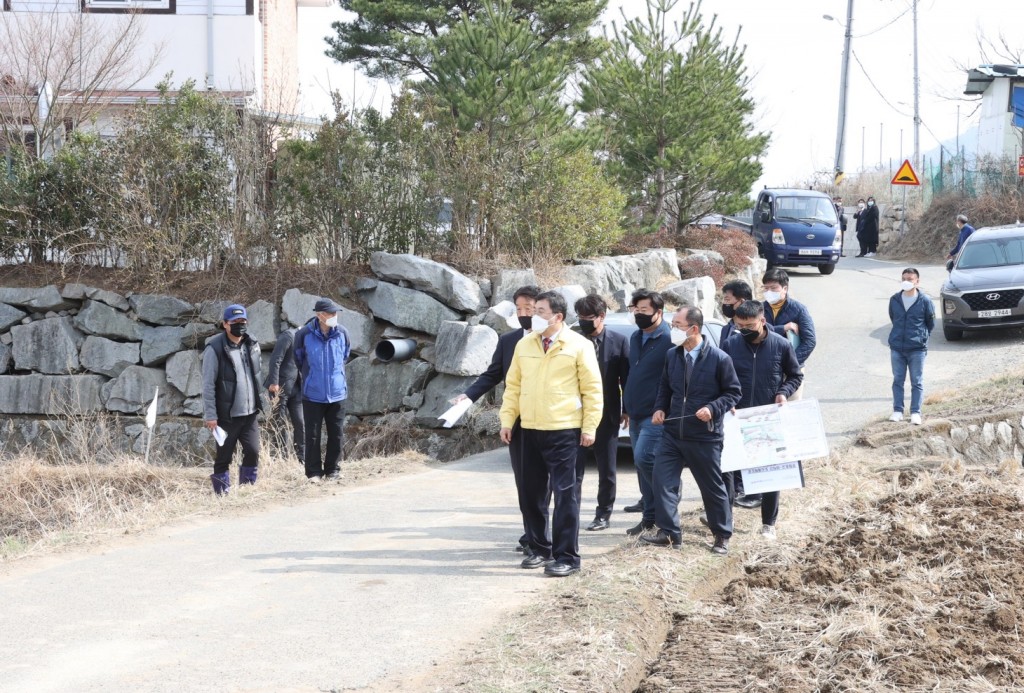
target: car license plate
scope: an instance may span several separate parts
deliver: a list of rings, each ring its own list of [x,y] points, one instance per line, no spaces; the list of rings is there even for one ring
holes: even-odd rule
[[[1011,315],[1011,309],[997,309],[995,310],[987,310],[979,311],[977,315],[980,318],[987,318],[1007,316]]]
[[[820,249],[811,249],[801,248],[798,252],[799,255],[813,255],[817,256],[821,254]]]

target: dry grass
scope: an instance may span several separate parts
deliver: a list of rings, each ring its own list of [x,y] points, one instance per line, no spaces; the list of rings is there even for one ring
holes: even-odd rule
[[[1018,367],[985,381],[965,387],[943,390],[928,394],[924,402],[926,416],[978,415],[1019,406],[1021,402],[1021,395],[1024,390],[1024,368]]]

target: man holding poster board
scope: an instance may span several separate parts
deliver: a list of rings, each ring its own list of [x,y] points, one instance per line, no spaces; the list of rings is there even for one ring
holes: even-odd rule
[[[735,408],[744,409],[772,404],[784,405],[802,384],[803,376],[794,348],[790,341],[767,327],[762,303],[754,301],[746,301],[735,308],[734,320],[737,331],[723,343],[722,350],[731,357],[742,389],[742,398]],[[777,488],[763,493],[761,506],[762,524],[761,535],[766,538],[775,538],[775,525],[778,519],[780,492]],[[774,441],[770,432],[778,430],[769,426],[761,429],[763,442],[777,447],[781,441]],[[760,475],[780,471],[757,468]],[[730,498],[734,496],[734,490],[729,488]]]

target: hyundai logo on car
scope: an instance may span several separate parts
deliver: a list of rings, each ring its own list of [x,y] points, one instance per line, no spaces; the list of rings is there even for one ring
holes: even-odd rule
[[[986,295],[987,300],[991,301],[995,301],[999,299],[1001,294],[997,293],[990,293]]]

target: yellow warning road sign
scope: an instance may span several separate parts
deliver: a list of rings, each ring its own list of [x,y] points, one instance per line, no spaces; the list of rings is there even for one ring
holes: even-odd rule
[[[916,173],[913,169],[909,160],[905,160],[891,181],[891,185],[903,185],[920,186],[920,181]]]

